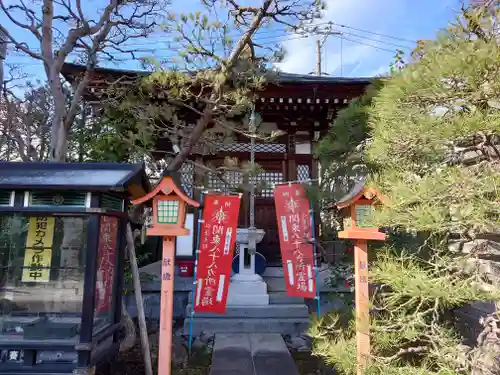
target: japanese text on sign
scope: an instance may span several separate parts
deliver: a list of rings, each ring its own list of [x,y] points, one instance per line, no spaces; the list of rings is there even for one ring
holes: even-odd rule
[[[96,312],[103,312],[111,309],[113,300],[113,290],[114,274],[117,250],[118,218],[106,216],[102,216],[100,224],[100,232],[98,252],[98,264],[96,290]]]
[[[173,276],[174,268],[172,258],[164,255],[162,262],[162,272],[161,270],[162,278],[162,284],[167,284],[166,288],[162,286],[162,292],[161,301],[162,299],[161,312],[162,316],[161,323],[161,330],[166,331],[171,323],[171,317],[169,317],[169,311],[167,302],[169,294],[173,292]]]
[[[316,293],[316,285],[314,271],[314,256],[313,247],[311,243],[311,220],[309,212],[309,202],[305,195],[304,188],[299,184],[277,186],[274,192],[279,231],[280,245],[287,288],[287,295],[308,298],[313,298]]]
[[[50,282],[50,270],[52,259],[52,251],[55,222],[55,218],[51,217],[31,217],[29,223],[29,227],[25,252],[22,277],[22,282]]]
[[[203,214],[203,222],[200,235],[200,243],[197,278],[197,284],[194,311],[199,312],[207,312],[224,313],[226,309],[226,304],[232,260],[234,255],[234,248],[236,237],[236,230],[239,214],[240,196],[209,195],[206,199]]]

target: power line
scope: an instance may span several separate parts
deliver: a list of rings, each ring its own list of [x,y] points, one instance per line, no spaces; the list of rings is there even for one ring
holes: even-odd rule
[[[347,38],[344,36],[342,36],[342,37],[344,40],[359,44],[363,45],[377,49],[388,52],[393,53],[397,52],[397,51],[384,48],[361,42],[359,41]],[[341,37],[341,36],[333,35],[335,37]]]
[[[183,48],[186,44],[176,41],[163,41],[155,39],[155,44],[168,44],[168,47],[151,48],[141,49],[136,49],[132,52],[136,53],[143,52],[167,51],[171,51],[176,48]],[[266,40],[274,40],[279,43],[280,39],[279,38],[289,35],[287,32],[283,34],[259,38],[254,40],[255,43],[260,44],[259,41]],[[131,43],[129,44],[125,43],[117,47],[121,49],[126,49],[130,47],[139,47],[152,45],[145,42],[146,43]],[[204,45],[200,43],[199,46],[208,49],[209,49],[215,46],[206,44]],[[124,54],[122,53],[130,54],[130,52],[115,50],[115,52],[110,52],[108,53]],[[31,51],[39,53],[41,48],[35,47],[32,48],[30,48]],[[14,52],[20,52],[23,56],[27,55],[23,53],[14,48]],[[108,45],[107,48],[109,50],[113,50],[113,46]],[[218,48],[223,48],[223,45],[219,45]],[[267,42],[262,44],[268,44]]]
[[[394,46],[400,48],[408,49],[412,49],[412,47],[408,46],[400,45],[402,44],[397,44],[389,42],[371,38],[357,34],[352,33],[348,32],[339,32],[344,35],[348,35],[352,36],[357,37],[371,41],[387,45]]]
[[[183,46],[182,42],[178,40],[163,40],[160,38],[155,38],[155,43],[162,43],[169,44],[173,49],[176,46]],[[277,29],[275,30],[267,30],[257,31],[254,35],[267,34],[281,32],[283,36],[289,35],[286,29]],[[119,45],[122,47],[133,46],[142,46],[147,45],[147,42],[128,43],[124,42],[124,43]],[[35,52],[39,52],[42,50],[38,47],[33,47],[27,46],[31,51]],[[262,40],[276,38],[276,33],[272,36],[268,37],[264,37],[254,40]],[[244,34],[240,34],[238,35],[233,35],[233,37],[240,37]],[[13,45],[10,41],[6,44]],[[150,35],[149,38],[153,38],[153,35]],[[232,35],[226,35],[230,37]],[[146,39],[148,38],[143,38]]]
[[[117,58],[114,62],[127,62],[134,61],[139,62],[140,59],[154,58],[163,61],[180,62],[175,59],[180,58],[178,55],[170,55],[166,56],[139,56],[135,59],[131,58]],[[345,36],[332,34],[332,36],[348,41],[383,51],[392,53],[393,54],[397,52],[396,50],[392,50],[366,43],[362,42],[358,40],[347,38]],[[308,34],[303,36],[292,37],[280,40],[278,41],[282,42],[290,41],[292,40],[305,39],[310,37]],[[16,64],[32,66],[39,65],[42,63],[40,62],[37,63],[33,62],[29,63],[20,61],[16,62],[14,61],[9,63]],[[276,42],[268,42],[266,43],[261,43],[264,45],[273,44]],[[104,61],[112,62],[114,60],[104,59]]]
[[[145,59],[151,57],[150,55],[147,56],[139,54],[146,53],[154,53],[160,51],[165,51],[170,52],[175,48],[171,47],[159,47],[161,48],[149,49],[138,49],[131,52],[123,51],[116,51],[101,52],[100,55],[103,56],[103,54],[108,55],[117,56],[116,61]],[[303,35],[291,36],[287,38],[281,38],[286,35],[285,33],[284,35],[273,36],[262,38],[255,42],[262,47],[275,44],[284,43],[291,40],[304,39],[313,35]],[[349,35],[382,44],[393,46],[400,48],[411,48],[409,47],[375,39],[364,37],[362,35],[351,33],[343,33],[337,32],[337,37],[341,34]],[[396,50],[391,50],[375,45],[364,43],[360,41],[347,38],[343,38],[349,41],[385,51],[389,51],[394,54]],[[174,59],[180,57],[178,54],[161,57],[164,59]],[[119,56],[127,55],[125,56],[131,56],[132,52],[138,58],[125,59]],[[213,50],[214,54],[224,49],[223,46],[219,46]],[[21,54],[16,57],[27,58],[32,59],[21,52],[18,52]],[[211,50],[214,46],[200,46]],[[325,36],[334,35],[334,31],[325,34]],[[22,62],[12,62],[9,63],[19,64]],[[74,55],[79,53],[76,51],[71,53]],[[268,40],[269,41],[258,43],[264,40]],[[124,46],[121,48],[125,48],[129,46]],[[108,61],[113,59],[104,59]]]
[[[142,58],[144,59],[153,57],[162,60],[170,60],[174,61],[174,59],[181,57],[178,55],[169,55],[165,56],[139,56],[135,59],[131,58],[117,58],[116,60],[117,62],[122,61],[137,61]],[[288,41],[301,39],[305,39],[309,38],[309,35],[302,36],[297,36],[269,42],[261,43],[263,45],[269,45],[274,44],[277,42],[284,42]],[[13,61],[9,61],[9,63],[13,64],[34,65],[38,65],[42,63],[41,61],[37,62],[38,63],[33,62]],[[130,55],[130,53],[124,52],[115,52],[114,55],[123,54]],[[164,50],[171,51],[171,49],[154,49],[156,50],[151,50],[152,52],[160,50]],[[33,59],[25,55],[16,57],[28,57],[32,61]],[[105,59],[104,60],[112,61],[113,60]]]
[[[283,36],[288,35],[288,33],[281,35],[275,35],[259,38],[254,41],[261,45],[261,46],[286,42],[291,40],[304,39],[314,35],[313,33],[306,35],[299,35],[287,38],[280,38]],[[415,42],[407,39],[389,36],[389,35],[377,33],[331,22],[325,22],[314,25],[334,25],[380,36],[415,43]],[[152,57],[162,60],[170,60],[174,61],[180,55],[171,55],[167,56],[140,56],[136,59],[132,58],[127,59],[119,57],[115,59],[116,62],[135,61],[139,59],[146,59]],[[349,32],[342,32],[341,34],[349,35],[382,44],[390,45],[400,48],[411,48],[409,47],[381,40],[371,38],[361,35]],[[378,46],[362,42],[358,40],[346,38],[344,35],[341,39],[380,50],[388,52],[394,53],[397,51],[388,49]],[[135,54],[162,51],[171,51],[174,47],[170,46],[166,48],[145,49],[141,50],[133,51]],[[10,61],[9,62],[13,64],[34,65],[39,65],[41,62],[33,63]],[[130,52],[114,51],[112,55],[130,55]],[[260,33],[269,33],[279,31],[277,30],[264,30]],[[268,39],[269,41],[262,43],[257,42]],[[134,44],[124,45],[123,48],[126,48]],[[134,45],[140,46],[144,45],[142,42]],[[29,57],[23,54],[23,55],[17,57]],[[109,61],[114,61],[110,59],[103,59]],[[338,34],[334,37],[340,37]],[[168,43],[172,41],[164,41]]]
[[[264,38],[267,39],[272,39],[263,43],[258,43],[257,46],[262,45],[262,46],[267,45],[275,44],[281,42],[285,42],[291,40],[302,39],[306,39],[312,35],[299,35],[291,36],[287,38],[280,38],[288,34],[281,35],[275,36],[271,38]],[[139,49],[131,51],[137,54],[143,52],[169,51],[172,52],[172,48],[162,47],[164,48],[144,49]],[[102,53],[125,54],[130,55],[130,52],[125,51],[121,51],[109,52],[99,51]],[[20,53],[19,57],[27,57],[32,58],[19,51],[14,51]],[[123,46],[120,48],[125,48],[128,46]],[[220,50],[223,46],[218,46]],[[207,46],[200,46],[203,47],[209,47]],[[74,53],[79,53],[77,52],[71,52]],[[179,55],[174,55],[177,56]]]
[[[403,38],[380,33],[378,33],[371,31],[353,27],[341,24],[339,24],[332,22],[328,22],[332,25],[334,25],[339,27],[346,28],[358,31],[375,35],[383,37],[406,42],[415,44],[417,42],[416,41]]]
[[[324,22],[311,25],[314,27],[325,25],[334,25],[340,27],[354,30],[396,40],[403,41],[409,43],[416,44],[416,41],[384,34],[374,32],[367,30],[357,28],[342,24],[338,24],[330,21],[328,22]],[[344,31],[345,34],[365,39],[379,43],[395,46],[401,48],[409,48],[411,47],[394,44],[386,41],[370,38],[362,35],[346,32]],[[181,42],[174,40],[167,40],[155,39],[157,43],[162,43],[169,44],[169,48],[183,47]],[[286,29],[266,30],[258,30],[255,35],[267,34],[280,32],[285,34],[279,35],[277,36],[282,36],[289,35]],[[141,46],[148,45],[145,43],[124,43],[123,48],[135,46]],[[276,38],[276,34],[271,36],[255,39],[255,41],[261,40],[274,39]],[[235,35],[228,34],[228,36],[240,37],[244,34],[233,34]],[[41,48],[29,48],[35,52],[39,52]],[[308,34],[312,34],[311,30]],[[158,50],[156,47],[154,50]]]

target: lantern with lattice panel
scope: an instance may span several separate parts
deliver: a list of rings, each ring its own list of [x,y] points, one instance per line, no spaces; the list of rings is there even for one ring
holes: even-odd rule
[[[356,325],[357,357],[357,375],[363,375],[367,360],[369,358],[370,352],[369,319],[369,293],[368,270],[368,240],[375,240],[382,241],[386,239],[386,234],[381,232],[378,228],[371,225],[369,218],[376,206],[383,203],[383,199],[379,193],[374,189],[369,187],[365,187],[365,181],[359,181],[349,193],[334,205],[340,212],[343,217],[344,229],[338,233],[338,237],[342,239],[354,240],[355,295]]]
[[[185,226],[187,206],[199,207],[199,203],[191,199],[182,189],[179,174],[166,171],[157,186],[148,194],[131,202],[136,205],[148,203],[152,204],[152,219],[147,229],[147,236],[163,236],[161,296],[160,307],[161,311],[158,364],[158,373],[167,375],[171,373],[172,320],[173,312],[175,236],[189,236],[189,230]]]

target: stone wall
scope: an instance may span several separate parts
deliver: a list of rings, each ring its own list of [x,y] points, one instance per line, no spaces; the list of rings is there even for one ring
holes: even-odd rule
[[[500,301],[492,302],[478,301],[453,311],[460,334],[464,337],[464,344],[470,347],[469,356],[473,364],[472,375],[500,374],[500,359],[497,355],[500,351],[500,320],[497,315],[500,310]],[[455,251],[471,255],[469,263],[469,267],[479,267],[480,271],[484,273],[490,283],[496,286],[500,286],[500,235],[496,234],[483,237],[467,243],[455,243],[450,246]]]
[[[159,319],[160,307],[160,302],[161,282],[158,280],[152,280],[141,283],[145,312],[146,317],[151,320],[155,320]],[[174,280],[174,307],[173,311],[174,319],[183,319],[185,316],[185,310],[188,303],[188,298],[193,286],[193,278],[176,277]],[[133,290],[131,290],[124,297],[125,305],[131,317],[137,317],[137,307]]]
[[[468,267],[478,267],[481,272],[485,274],[489,282],[496,286],[500,286],[500,235],[489,235],[472,241],[463,243],[458,241],[451,243],[450,248],[454,251],[462,253],[471,256]],[[493,302],[486,302],[478,301],[462,308],[455,310],[455,316],[457,320],[460,331],[466,340],[467,345],[475,345],[478,336],[484,327],[481,322],[485,317],[495,313],[498,309],[498,305]]]

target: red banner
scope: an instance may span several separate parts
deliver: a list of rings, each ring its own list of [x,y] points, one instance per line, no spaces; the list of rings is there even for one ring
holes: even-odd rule
[[[304,187],[299,184],[293,184],[289,185],[280,185],[274,190],[274,194],[279,233],[281,253],[287,289],[287,295],[292,296],[308,298],[314,298],[316,294],[316,281],[314,267],[314,255],[313,246],[310,241],[312,237],[311,226],[311,220],[309,211],[310,207],[309,201],[306,197]]]
[[[96,289],[96,293],[95,312],[103,312],[108,311],[112,308],[113,298],[113,286],[117,249],[118,217],[102,216],[100,224],[100,232],[98,250],[98,263]]]
[[[194,312],[210,312],[222,314],[226,311],[226,304],[234,254],[234,248],[239,214],[240,202],[240,196],[218,195],[208,195],[205,200],[203,211],[203,219],[200,236],[200,250],[198,261]]]

